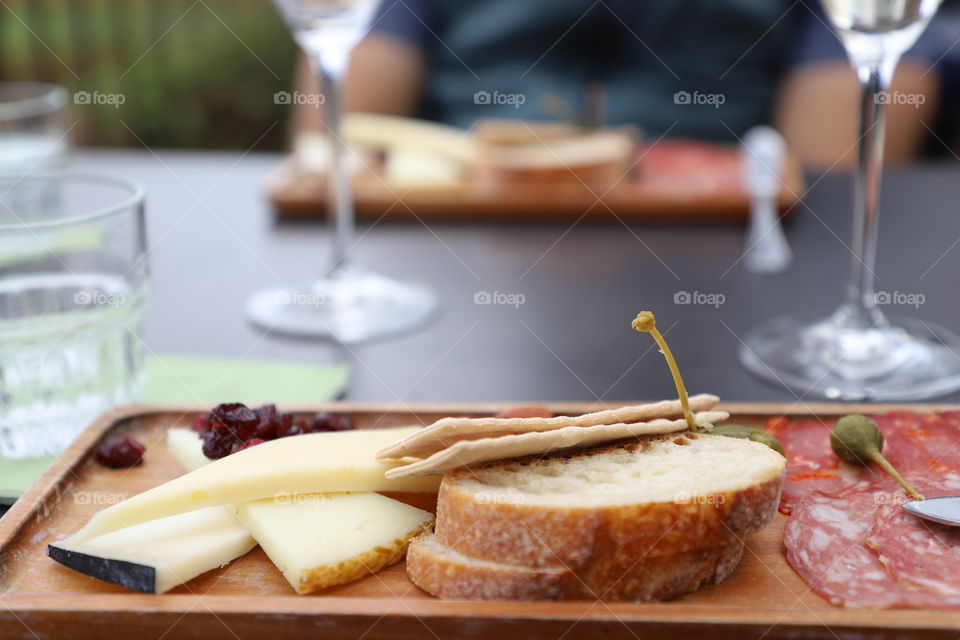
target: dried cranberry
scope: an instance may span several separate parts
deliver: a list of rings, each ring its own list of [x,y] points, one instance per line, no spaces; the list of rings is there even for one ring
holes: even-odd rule
[[[281,429],[289,429],[294,417],[290,414],[277,412],[275,405],[264,405],[254,410],[260,420],[258,425],[254,433],[255,437],[261,438],[265,440],[271,440],[277,438]]]
[[[203,452],[206,457],[210,459],[216,459],[223,458],[231,452],[237,440],[227,428],[213,428],[203,435]],[[215,427],[218,425],[222,427],[222,424],[214,422]]]
[[[257,445],[266,441],[260,438],[250,438],[239,445],[234,449],[234,453]]]
[[[554,413],[542,406],[524,406],[505,410],[495,415],[494,418],[531,418],[535,417],[544,418],[550,418],[555,417]]]
[[[336,431],[353,430],[355,427],[352,419],[345,415],[325,412],[315,414],[312,422],[311,429],[314,432],[321,432]]]
[[[100,447],[96,455],[96,461],[101,464],[112,468],[131,467],[142,463],[145,447],[133,438],[127,437],[117,437],[108,441]]]
[[[278,429],[278,437],[285,437],[310,433],[310,427],[305,420],[299,419],[301,420],[291,420],[290,424]]]
[[[211,418],[221,422],[233,431],[234,434],[241,440],[245,440],[252,436],[260,421],[260,417],[251,409],[240,403],[227,403],[218,405],[211,411]]]
[[[198,414],[195,418],[192,424],[192,429],[198,433],[202,434],[208,431],[211,427],[210,425],[209,414]]]
[[[234,403],[215,406],[208,419],[212,429],[223,428],[229,431],[238,443],[253,436],[261,420],[254,411],[241,404]]]

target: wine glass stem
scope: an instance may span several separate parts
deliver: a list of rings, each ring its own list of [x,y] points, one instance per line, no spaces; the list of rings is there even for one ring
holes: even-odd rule
[[[851,279],[848,288],[847,311],[854,323],[863,326],[873,326],[884,321],[875,303],[874,294],[875,265],[877,244],[879,200],[884,147],[885,105],[891,77],[898,60],[894,57],[883,61],[857,64],[856,69],[861,88],[859,146],[854,191],[854,221],[852,243]]]
[[[348,262],[348,253],[355,237],[355,215],[347,159],[348,149],[343,137],[342,126],[343,107],[342,102],[342,71],[324,65],[318,55],[312,58],[312,66],[319,76],[324,96],[324,117],[330,153],[330,168],[328,175],[327,207],[333,223],[332,252],[328,273],[334,273],[345,268]]]

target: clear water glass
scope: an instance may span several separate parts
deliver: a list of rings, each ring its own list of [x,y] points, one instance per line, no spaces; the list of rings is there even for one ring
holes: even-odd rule
[[[69,144],[66,122],[66,107],[69,101],[67,90],[59,85],[36,82],[0,82],[0,175],[16,174],[21,175],[27,172],[61,170],[65,167],[66,157]],[[14,185],[7,197],[8,201],[17,198],[25,215],[30,215],[27,205],[40,210],[50,205],[49,199],[53,195],[42,188],[46,185],[26,182]]]
[[[139,333],[148,297],[143,188],[119,178],[89,174],[55,172],[0,175],[0,456],[29,457],[60,452],[97,416],[110,408],[141,399],[144,385],[143,349]],[[43,208],[15,197],[18,187],[53,194]]]

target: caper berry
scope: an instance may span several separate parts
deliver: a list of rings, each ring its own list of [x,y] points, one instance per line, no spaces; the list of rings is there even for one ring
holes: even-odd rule
[[[883,437],[874,421],[864,415],[854,414],[845,416],[837,422],[830,435],[831,448],[840,459],[851,464],[863,465],[869,463],[883,448]]]
[[[742,425],[730,424],[716,426],[709,430],[709,433],[723,436],[747,439],[763,444],[783,455],[785,455],[784,449],[777,439],[771,434],[761,429]]]

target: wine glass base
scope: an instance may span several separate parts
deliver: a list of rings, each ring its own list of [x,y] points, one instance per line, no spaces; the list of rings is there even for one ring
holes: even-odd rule
[[[898,319],[879,326],[867,328],[846,328],[839,326],[835,317],[813,323],[803,322],[790,318],[775,319],[756,328],[748,334],[739,351],[740,360],[749,371],[766,380],[788,388],[802,398],[812,396],[845,401],[912,401],[945,395],[960,389],[960,337],[946,329],[917,319]]]
[[[418,329],[427,324],[435,315],[438,309],[437,299],[432,291],[419,285],[403,282],[355,267],[337,269],[322,279],[299,286],[294,285],[269,288],[255,293],[247,302],[246,313],[251,322],[269,332],[294,336],[330,338],[348,344],[364,342]]]

